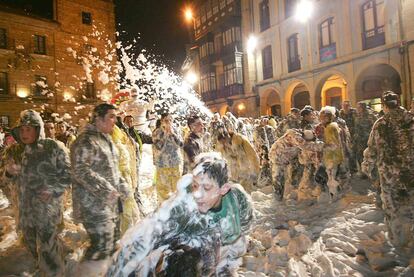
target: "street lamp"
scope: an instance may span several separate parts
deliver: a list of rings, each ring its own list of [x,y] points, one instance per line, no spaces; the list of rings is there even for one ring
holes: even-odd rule
[[[187,7],[184,11],[185,20],[189,23],[191,23],[193,20],[193,13],[191,8]]]
[[[197,73],[196,75],[193,71],[190,71],[186,74],[185,79],[191,86],[192,86],[197,83],[198,79]]]
[[[309,0],[300,0],[296,8],[296,11],[295,16],[297,20],[303,23],[307,22],[311,16],[313,12],[313,3]]]
[[[20,98],[25,98],[29,96],[29,92],[28,89],[24,88],[20,88],[19,91],[18,89],[16,95]]]
[[[257,37],[253,35],[250,35],[249,39],[248,37],[247,46],[247,52],[249,53],[253,53],[257,46],[258,42]]]

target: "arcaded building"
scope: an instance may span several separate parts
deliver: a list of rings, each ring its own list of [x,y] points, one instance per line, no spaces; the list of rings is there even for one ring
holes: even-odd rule
[[[257,114],[265,114],[286,115],[292,107],[301,108],[308,104],[318,108],[325,105],[340,106],[343,101],[349,100],[355,105],[359,100],[369,104],[375,109],[380,109],[380,96],[384,90],[392,90],[401,95],[401,103],[407,107],[412,97],[414,50],[412,44],[414,37],[414,2],[405,0],[310,0],[306,1],[292,0],[266,0],[254,1],[246,0],[241,3],[245,8],[243,14],[243,42],[253,36],[257,42],[256,47],[247,53],[245,88],[257,94]],[[299,3],[305,3],[305,7],[298,7]]]
[[[57,113],[62,117],[65,113],[75,119],[85,115],[90,111],[90,107],[100,101],[110,98],[116,86],[115,80],[116,70],[116,55],[114,51],[115,41],[115,24],[114,5],[111,0],[84,1],[80,0],[55,0],[23,1],[1,0],[0,5],[0,125],[12,126],[17,119],[20,111],[29,108],[33,108],[41,111],[46,115]]]

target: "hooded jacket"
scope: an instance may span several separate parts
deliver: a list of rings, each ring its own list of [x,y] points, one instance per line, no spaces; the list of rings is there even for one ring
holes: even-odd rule
[[[60,223],[62,219],[62,196],[66,188],[71,184],[70,173],[70,165],[68,151],[62,143],[49,139],[45,139],[43,122],[39,114],[32,110],[26,110],[21,113],[17,126],[12,131],[14,138],[21,144],[19,133],[19,129],[23,126],[32,126],[36,128],[37,132],[37,136],[36,141],[32,144],[24,146],[21,164],[21,171],[16,178],[20,188],[19,199],[20,226],[32,226],[45,227]],[[46,202],[40,197],[43,192],[50,192],[53,196]]]
[[[72,145],[70,155],[71,153],[73,189],[73,204],[74,214],[77,219],[90,222],[105,222],[106,220],[116,218],[119,211],[117,201],[109,199],[112,192],[118,192],[124,200],[131,193],[126,182],[121,176],[118,159],[118,152],[109,135],[99,132],[94,125],[88,124]]]
[[[414,120],[411,114],[402,108],[397,108],[386,114],[374,123],[368,142],[368,147],[364,152],[364,161],[362,164],[362,171],[370,176],[372,171],[376,165],[380,174],[381,186],[393,187],[396,191],[400,190],[405,191],[414,189]]]

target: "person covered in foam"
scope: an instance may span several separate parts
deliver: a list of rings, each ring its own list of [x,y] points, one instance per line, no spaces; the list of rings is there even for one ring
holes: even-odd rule
[[[219,153],[202,153],[196,157],[193,169],[190,173],[183,176],[177,184],[177,192],[162,204],[158,210],[135,226],[128,230],[120,242],[121,246],[116,254],[106,276],[148,276],[152,274],[163,276],[202,276],[221,275],[230,276],[235,275],[247,247],[246,236],[250,229],[253,219],[253,210],[250,198],[239,184],[228,184],[228,168],[226,162]]]

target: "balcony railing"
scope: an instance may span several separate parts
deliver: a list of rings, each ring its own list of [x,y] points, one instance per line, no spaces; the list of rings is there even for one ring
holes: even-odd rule
[[[241,84],[231,84],[233,85],[225,86],[223,87],[214,91],[206,92],[202,94],[202,97],[205,102],[213,101],[218,99],[231,97],[232,96],[243,94],[243,85]]]
[[[363,43],[363,49],[365,50],[377,47],[385,44],[385,35],[384,26],[380,26],[370,30],[365,31],[362,35]]]

